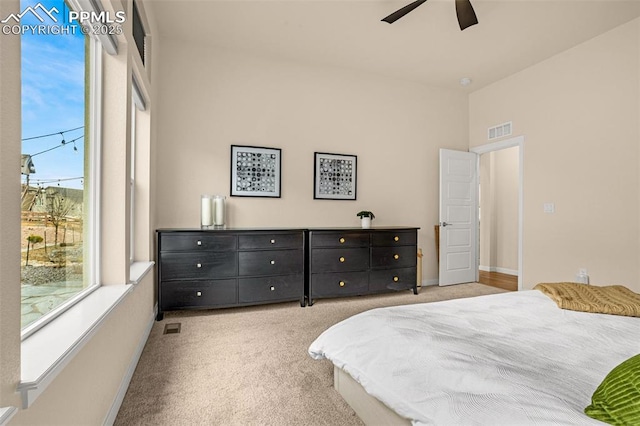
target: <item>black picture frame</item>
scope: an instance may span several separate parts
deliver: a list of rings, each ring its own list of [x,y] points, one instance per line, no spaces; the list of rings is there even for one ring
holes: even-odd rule
[[[356,200],[357,194],[357,156],[355,155],[315,152],[314,155],[314,199],[345,200]]]
[[[281,198],[281,149],[277,148],[235,145],[231,145],[231,180],[230,195],[241,197],[262,197]]]

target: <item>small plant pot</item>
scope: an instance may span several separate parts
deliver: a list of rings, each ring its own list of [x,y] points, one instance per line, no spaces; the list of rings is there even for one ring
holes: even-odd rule
[[[363,229],[367,229],[371,228],[371,218],[369,217],[362,217],[361,220],[361,225]]]

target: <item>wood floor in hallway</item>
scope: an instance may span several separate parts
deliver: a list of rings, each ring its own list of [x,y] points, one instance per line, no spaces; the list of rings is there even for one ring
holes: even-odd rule
[[[511,275],[497,272],[493,272],[479,271],[479,282],[483,284],[511,291],[517,291],[518,287],[518,277],[515,275]]]

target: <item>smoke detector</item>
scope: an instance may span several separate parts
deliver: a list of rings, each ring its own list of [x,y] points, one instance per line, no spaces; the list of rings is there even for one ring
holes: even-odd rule
[[[460,85],[464,87],[469,86],[472,82],[472,80],[471,79],[467,77],[464,77],[460,79]]]

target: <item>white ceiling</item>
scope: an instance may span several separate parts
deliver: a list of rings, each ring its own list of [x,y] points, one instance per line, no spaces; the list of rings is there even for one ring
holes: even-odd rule
[[[253,54],[323,66],[334,66],[366,71],[441,87],[475,90],[523,69],[640,16],[640,0],[471,0],[480,23],[461,32],[456,19],[454,0],[430,0],[393,24],[381,22],[382,18],[413,0],[153,0],[152,6],[161,38],[208,44]],[[462,88],[459,84],[461,77],[469,77],[474,81],[468,88]]]

